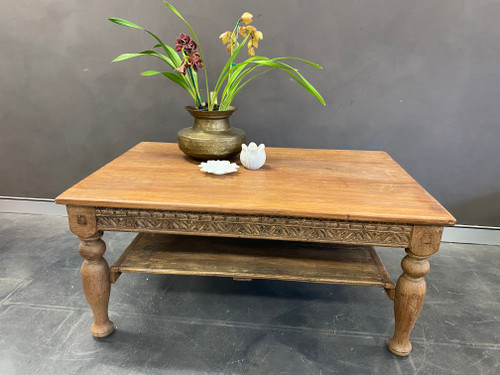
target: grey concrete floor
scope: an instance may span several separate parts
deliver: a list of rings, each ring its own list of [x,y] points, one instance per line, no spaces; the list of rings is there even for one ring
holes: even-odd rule
[[[424,308],[412,334],[413,351],[409,357],[401,358],[389,353],[385,342],[392,335],[393,323],[392,303],[381,289],[375,288],[268,281],[237,282],[226,278],[125,274],[112,287],[109,312],[118,329],[111,337],[98,341],[90,336],[91,314],[84,297],[79,274],[81,259],[77,253],[78,239],[69,231],[65,217],[0,213],[0,374],[347,374],[500,374],[500,248],[496,246],[478,246],[458,244],[442,244],[440,252],[431,257],[431,271],[427,278],[428,292]],[[105,255],[111,265],[135,235],[128,233],[104,233],[108,249]],[[394,281],[400,274],[400,261],[404,253],[401,249],[380,249],[380,255]]]

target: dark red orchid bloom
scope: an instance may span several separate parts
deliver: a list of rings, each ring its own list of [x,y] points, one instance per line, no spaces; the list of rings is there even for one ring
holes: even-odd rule
[[[194,40],[190,40],[184,47],[184,51],[189,55],[196,53],[197,45]]]
[[[176,39],[176,46],[175,51],[177,52],[181,51],[183,46],[186,46],[190,41],[191,43],[191,39],[189,35],[182,33],[178,36],[180,37]]]
[[[195,54],[191,55],[188,61],[190,65],[191,65],[195,72],[197,72],[202,69],[204,68],[203,63],[201,57],[198,53],[193,53]]]

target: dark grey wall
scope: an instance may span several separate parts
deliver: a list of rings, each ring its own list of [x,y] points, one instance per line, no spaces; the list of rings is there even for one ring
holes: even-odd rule
[[[246,9],[255,15],[255,25],[265,34],[258,54],[272,57],[286,55],[308,58],[325,66],[321,72],[305,67],[301,70],[326,98],[327,106],[322,106],[281,72],[274,72],[248,86],[234,102],[240,108],[232,118],[232,125],[246,130],[249,139],[271,146],[386,150],[464,224],[500,225],[500,156],[500,2],[496,0],[374,0],[248,1],[213,0],[209,1],[172,1],[196,29],[205,52],[212,82],[228,56],[218,38]],[[187,30],[160,1],[131,0],[37,1],[18,0],[0,2],[0,195],[53,197],[114,157],[143,140],[176,142],[176,131],[192,122],[182,107],[191,103],[188,95],[162,77],[140,77],[139,71],[162,67],[154,59],[146,57],[114,64],[109,62],[122,52],[135,52],[151,47],[155,42],[141,31],[123,28],[106,21],[109,16],[126,18],[157,32],[166,42],[173,43],[178,33]]]

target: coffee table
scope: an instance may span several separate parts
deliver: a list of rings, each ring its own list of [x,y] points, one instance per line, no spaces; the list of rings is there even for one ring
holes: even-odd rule
[[[421,311],[426,291],[424,276],[429,272],[429,256],[438,251],[443,227],[455,223],[455,219],[384,151],[365,151],[267,148],[267,164],[259,171],[249,171],[242,167],[234,174],[216,176],[200,172],[197,163],[180,152],[176,144],[142,142],[72,187],[56,198],[56,203],[67,205],[70,230],[81,239],[79,253],[84,259],[81,269],[84,292],[93,313],[92,336],[105,337],[114,331],[114,324],[108,318],[110,287],[123,272],[140,272],[231,277],[237,280],[250,280],[256,278],[383,287],[394,304],[395,331],[387,344],[395,355],[404,356],[411,352],[410,334]],[[106,247],[101,237],[104,231],[129,231],[140,233],[111,268],[103,257]],[[402,274],[395,286],[391,280],[373,246],[404,248],[407,254],[402,261]]]

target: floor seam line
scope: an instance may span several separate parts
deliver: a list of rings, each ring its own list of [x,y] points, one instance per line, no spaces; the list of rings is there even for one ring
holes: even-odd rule
[[[21,289],[28,286],[34,280],[25,280],[24,282],[20,282],[20,284],[16,287],[4,298],[0,301],[0,305],[9,305],[9,298],[15,293]]]

